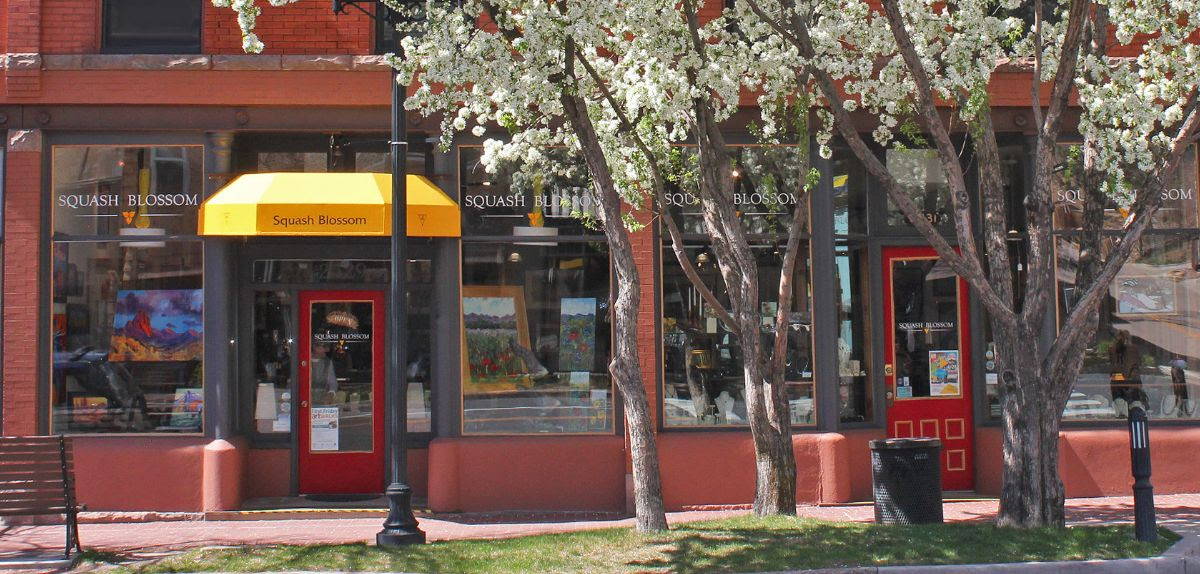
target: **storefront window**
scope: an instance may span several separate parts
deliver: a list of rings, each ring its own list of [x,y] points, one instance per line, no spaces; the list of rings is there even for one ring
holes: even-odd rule
[[[867,211],[866,198],[867,172],[853,152],[848,147],[838,146],[833,148],[833,155],[831,159],[833,197],[832,201],[833,207],[834,226],[833,231],[836,235],[863,234],[867,232]]]
[[[930,149],[887,149],[886,160],[888,171],[896,178],[902,189],[914,202],[925,218],[936,226],[950,225],[952,209],[949,186],[936,150]],[[888,227],[908,228],[910,225],[903,213],[889,199],[887,203],[886,223]]]
[[[1197,184],[1197,167],[1196,150],[1194,146],[1188,148],[1174,176],[1161,193],[1162,205],[1152,217],[1152,226],[1156,229],[1171,229],[1192,228],[1200,225],[1200,219],[1196,196]],[[1077,146],[1060,145],[1057,150],[1060,164],[1063,168],[1051,182],[1055,228],[1061,230],[1074,230],[1082,228],[1083,206],[1087,198],[1080,190],[1072,174],[1078,171]],[[1110,199],[1106,201],[1104,212],[1104,230],[1122,230],[1131,214],[1127,208]]]
[[[662,282],[664,382],[663,397],[665,426],[732,426],[748,424],[744,387],[743,358],[738,340],[703,301],[683,272],[672,249],[668,246],[663,250]],[[815,424],[812,355],[812,344],[807,242],[802,242],[794,277],[793,310],[790,316],[785,378],[793,425]],[[757,244],[752,246],[758,262],[763,343],[769,348],[773,345],[782,249],[778,244]],[[686,252],[707,286],[727,308],[729,303],[712,253],[704,242],[686,246]]]
[[[787,233],[797,202],[806,201],[803,191],[805,183],[799,146],[730,146],[729,151],[733,164],[733,176],[734,180],[733,201],[747,232],[754,235],[783,235]],[[685,186],[669,191],[664,198],[671,209],[682,232],[689,234],[705,234],[699,190]],[[682,147],[685,161],[694,161],[695,147]]]
[[[596,232],[588,230],[584,220],[595,219],[598,209],[586,177],[586,170],[582,162],[573,162],[568,148],[551,148],[544,153],[556,156],[557,164],[564,167],[558,171],[532,175],[521,172],[516,165],[509,164],[498,168],[496,173],[487,173],[481,161],[483,151],[482,147],[462,146],[459,150],[463,236],[535,236],[582,235]]]
[[[1085,349],[1083,366],[1070,395],[1064,414],[1066,420],[1126,418],[1131,404],[1142,403],[1151,419],[1200,419],[1200,242],[1175,235],[1146,235],[1113,282],[1100,308],[1099,324],[1095,338]],[[1078,256],[1077,244],[1070,237],[1060,237],[1057,242],[1060,322],[1079,296],[1074,285]]]
[[[84,146],[59,146],[54,148],[52,169],[53,177],[53,227],[56,237],[134,237],[195,236],[197,220],[195,215],[203,196],[202,148],[197,146],[142,147]]]
[[[463,341],[462,369],[463,401],[462,425],[464,434],[611,433],[613,429],[613,397],[609,369],[611,338],[609,310],[610,272],[607,251],[603,243],[559,243],[547,242],[463,243],[462,285]]]
[[[195,239],[196,215],[203,193],[202,149],[198,146],[123,147],[113,146],[58,146],[52,151],[52,306],[48,323],[52,328],[51,431],[57,433],[196,433],[202,431],[203,403],[203,288],[202,245]]]
[[[839,384],[839,415],[841,422],[862,422],[871,420],[872,412],[868,372],[869,344],[867,322],[869,315],[866,272],[866,249],[860,244],[839,244],[835,253],[835,284],[837,288],[837,300],[838,344],[837,349]]]
[[[146,242],[63,242],[53,243],[53,382],[51,392],[51,424],[53,433],[106,432],[200,432],[203,409],[202,367],[203,349],[203,292],[200,242],[173,241],[154,246],[138,245]]]

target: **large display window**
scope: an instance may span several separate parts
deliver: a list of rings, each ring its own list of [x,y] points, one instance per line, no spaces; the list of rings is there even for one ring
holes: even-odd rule
[[[462,430],[463,434],[609,433],[613,431],[613,392],[608,367],[611,351],[609,258],[604,243],[463,243],[462,284]]]
[[[672,249],[667,245],[662,254],[663,418],[666,427],[740,426],[749,424],[744,389],[744,365],[739,340],[716,316],[684,274]],[[797,425],[816,424],[812,354],[812,321],[807,241],[801,243],[794,280],[793,309],[789,323],[785,378],[792,422]],[[778,308],[778,284],[784,250],[779,244],[760,243],[751,245],[758,261],[763,344],[770,349],[775,336],[775,319]],[[727,309],[729,303],[713,254],[705,241],[686,244],[685,250],[705,284]]]
[[[201,243],[194,241],[172,241],[153,248],[117,242],[56,242],[53,247],[53,302],[52,306],[53,350],[51,401],[51,428],[53,433],[106,432],[201,432],[203,405],[203,289]]]
[[[1085,349],[1083,364],[1064,410],[1064,420],[1125,419],[1133,403],[1140,403],[1152,420],[1200,419],[1200,241],[1175,234],[1146,234],[1112,283],[1100,307],[1097,333]],[[1075,238],[1064,236],[1057,239],[1059,314],[1060,322],[1078,297],[1074,283],[1079,251]],[[1105,238],[1104,251],[1110,249],[1113,238]]]
[[[203,412],[203,289],[202,244],[195,240],[196,211],[202,198],[203,180],[202,149],[196,146],[118,147],[112,146],[70,146],[53,148],[52,177],[51,309],[47,320],[51,330],[51,433],[201,433]]]

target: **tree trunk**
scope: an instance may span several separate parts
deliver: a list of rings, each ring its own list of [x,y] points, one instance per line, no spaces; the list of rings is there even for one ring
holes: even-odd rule
[[[1048,399],[1046,391],[1050,384],[1041,368],[1037,350],[1030,358],[1029,340],[1036,341],[1036,332],[1023,334],[994,327],[1001,380],[1000,396],[1003,448],[1002,485],[997,525],[1026,528],[1063,525],[1064,491],[1058,472],[1059,453],[1058,436],[1061,405]]]
[[[609,368],[615,384],[623,399],[627,431],[629,436],[635,504],[636,529],[643,532],[667,530],[668,526],[662,499],[662,488],[654,427],[640,368],[637,326],[640,303],[640,280],[628,232],[621,217],[622,202],[616,190],[608,163],[585,106],[578,97],[564,93],[561,99],[568,118],[578,138],[590,174],[600,213],[600,221],[608,242],[614,277],[613,287],[616,291],[613,307],[613,353]]]

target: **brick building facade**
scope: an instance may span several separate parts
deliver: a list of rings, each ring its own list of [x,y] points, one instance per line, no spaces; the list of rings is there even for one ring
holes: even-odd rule
[[[146,20],[129,25],[122,0],[7,0],[0,12],[0,46],[4,47],[0,126],[6,130],[3,177],[3,367],[0,391],[0,434],[74,434],[81,501],[92,509],[218,510],[260,497],[323,493],[320,477],[348,471],[321,462],[327,453],[383,452],[361,421],[378,422],[370,352],[350,344],[369,321],[368,292],[380,292],[388,243],[380,238],[296,237],[213,237],[198,230],[198,205],[244,173],[385,171],[390,75],[377,52],[379,28],[362,13],[331,15],[327,1],[305,0],[283,9],[264,6],[258,28],[266,53],[245,55],[233,13],[198,1],[159,15],[162,35],[144,34]],[[505,198],[521,196],[538,205],[587,200],[581,182],[557,181],[543,191],[477,169],[479,140],[463,140],[448,152],[436,150],[437,122],[411,117],[409,167],[462,205],[462,237],[414,237],[414,330],[409,377],[412,484],[434,510],[560,509],[625,510],[629,467],[618,402],[607,380],[607,254],[602,240],[546,207],[538,209],[554,232],[531,240],[530,207],[513,208]],[[901,275],[922,272],[934,304],[946,303],[955,339],[933,350],[962,362],[959,417],[904,421],[910,432],[964,442],[945,470],[961,474],[965,489],[993,495],[1000,487],[1000,438],[994,415],[982,311],[942,275],[913,232],[896,222],[846,154],[821,166],[825,193],[814,195],[802,288],[794,369],[789,372],[800,500],[818,504],[870,499],[868,440],[903,434],[885,392],[897,342],[882,326],[902,322],[880,303],[898,296]],[[747,504],[753,496],[753,452],[738,388],[736,347],[693,300],[654,225],[632,238],[643,281],[639,352],[658,431],[665,499],[669,508]],[[1200,485],[1184,454],[1200,440],[1195,401],[1200,395],[1200,354],[1196,248],[1187,232],[1200,227],[1191,193],[1176,201],[1177,226],[1155,238],[1128,276],[1181,278],[1167,303],[1156,290],[1137,308],[1114,304],[1109,323],[1137,345],[1146,402],[1155,403],[1155,484],[1160,492],[1196,491]],[[1122,493],[1129,485],[1124,427],[1106,366],[1106,349],[1083,375],[1062,436],[1064,477],[1070,497]],[[997,74],[991,99],[1017,181],[1031,151],[1028,76],[1015,71]],[[506,352],[488,355],[480,316],[515,317],[509,346],[521,371],[502,381],[478,365],[496,364]],[[763,153],[736,124],[730,134],[747,166],[762,164]],[[153,303],[144,340],[128,333],[139,309]],[[690,232],[688,251],[703,262],[706,240]],[[772,238],[762,233],[763,269],[771,269]],[[1195,190],[1195,161],[1178,189]],[[131,339],[159,347],[118,352]],[[320,381],[315,365],[325,360],[333,375]],[[191,43],[199,49],[182,52],[160,48]],[[1064,231],[1061,256],[1069,260],[1069,233]],[[1170,394],[1178,376],[1186,395]],[[1185,335],[1163,335],[1167,322]]]

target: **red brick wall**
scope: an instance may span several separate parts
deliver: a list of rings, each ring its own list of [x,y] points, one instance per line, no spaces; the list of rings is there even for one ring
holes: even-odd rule
[[[643,379],[647,394],[652,416],[657,424],[658,417],[657,406],[659,393],[657,382],[657,375],[659,367],[659,339],[655,334],[655,330],[658,311],[656,305],[656,286],[655,282],[656,270],[654,255],[656,245],[652,230],[652,226],[648,225],[644,230],[631,234],[631,240],[635,262],[638,268],[641,285],[641,304],[638,322],[638,350]],[[638,219],[647,220],[650,219],[644,215]]]
[[[265,2],[260,3],[262,14],[257,18],[256,32],[267,47],[263,53],[278,54],[369,54],[373,52],[373,23],[366,15],[350,7],[346,14],[334,15],[328,0],[301,0],[283,7],[273,7]],[[240,30],[234,13],[231,9],[213,7],[210,2],[204,1],[203,52],[213,54],[243,54]]]
[[[100,0],[42,0],[42,52],[48,54],[93,53],[99,50]]]
[[[41,153],[30,151],[9,151],[6,162],[4,207],[3,276],[3,432],[7,435],[29,435],[37,433],[37,341],[39,320],[38,307],[38,275],[35,271],[40,260],[39,226],[40,222],[40,181]]]

